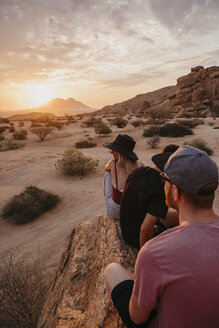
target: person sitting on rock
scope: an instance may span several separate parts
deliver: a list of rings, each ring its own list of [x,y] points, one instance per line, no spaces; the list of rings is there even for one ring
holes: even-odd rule
[[[103,146],[111,150],[111,154],[113,155],[113,160],[110,160],[105,166],[104,187],[104,193],[107,213],[114,218],[118,220],[119,214],[121,197],[125,184],[127,178],[130,173],[135,169],[143,166],[143,163],[139,161],[137,156],[133,150],[136,143],[133,138],[128,135],[124,134],[119,134],[112,143],[104,143]]]
[[[172,144],[165,146],[161,153],[152,157],[152,161],[156,166],[152,168],[148,166],[136,169],[129,176],[126,182],[123,193],[120,208],[119,220],[122,234],[124,241],[129,245],[139,249],[147,241],[167,229],[167,227],[178,224],[178,216],[177,212],[169,209],[169,212],[165,202],[164,185],[160,178],[159,174],[163,171],[164,166],[170,155],[177,150],[179,146]]]
[[[104,272],[105,283],[120,316],[127,328],[152,328],[157,327],[164,328],[198,328],[203,327],[218,328],[219,318],[218,306],[219,302],[219,262],[218,258],[219,246],[219,216],[213,211],[213,203],[218,185],[218,168],[215,162],[202,150],[189,146],[182,146],[170,156],[164,167],[164,172],[160,174],[165,184],[165,195],[167,205],[176,209],[179,214],[179,225],[164,232],[146,243],[140,250],[137,257],[134,276],[117,263],[112,263],[107,266]]]

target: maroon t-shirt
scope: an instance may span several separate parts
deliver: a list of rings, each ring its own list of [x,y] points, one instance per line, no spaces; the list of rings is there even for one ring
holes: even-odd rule
[[[176,227],[168,230],[161,235],[148,242],[141,248],[136,262],[135,271],[134,295],[138,297],[138,304],[141,308],[149,310],[157,308],[158,314],[155,320],[149,327],[170,328],[219,328],[219,310],[218,312],[219,301],[219,221],[210,223]]]

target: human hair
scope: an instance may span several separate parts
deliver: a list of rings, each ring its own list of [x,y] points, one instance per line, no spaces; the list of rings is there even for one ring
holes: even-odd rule
[[[119,153],[118,154],[118,165],[124,169],[127,174],[127,177],[136,167],[137,169],[137,160],[132,160],[126,157]]]
[[[216,182],[212,183],[210,183],[206,185],[199,190],[198,194],[193,194],[182,191],[183,190],[180,191],[184,198],[188,203],[194,207],[201,209],[208,209],[212,208],[213,203],[215,196],[215,190],[217,189],[218,183]]]
[[[173,144],[169,144],[167,145],[163,148],[161,152],[163,153],[166,152],[174,152],[180,147],[177,145]]]

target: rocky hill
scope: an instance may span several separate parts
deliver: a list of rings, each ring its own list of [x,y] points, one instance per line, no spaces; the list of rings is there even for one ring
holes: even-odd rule
[[[140,94],[130,99],[123,102],[112,105],[108,105],[97,111],[94,113],[101,114],[117,114],[121,112],[125,112],[129,113],[132,112],[136,112],[140,110],[142,106],[143,102],[148,101],[152,106],[156,106],[162,103],[166,100],[168,95],[176,91],[176,86],[168,86],[154,91],[143,94]]]
[[[125,244],[122,240],[117,223],[112,218],[100,215],[89,221],[82,223],[71,231],[67,237],[65,247],[62,255],[57,273],[48,298],[43,309],[37,328],[95,328],[99,327],[104,328],[120,328],[125,327],[120,320],[116,311],[113,306],[106,290],[103,277],[103,273],[105,266],[114,261],[121,263],[128,271],[133,272],[137,252]]]
[[[8,117],[9,120],[13,120],[17,121],[22,120],[34,120],[46,118],[53,119],[56,117],[55,115],[50,113],[34,112],[29,112],[31,113],[17,114],[13,115]]]

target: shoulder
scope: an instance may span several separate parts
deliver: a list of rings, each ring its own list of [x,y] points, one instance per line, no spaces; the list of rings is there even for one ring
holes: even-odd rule
[[[105,167],[105,171],[110,171],[115,164],[114,160],[110,160],[110,161],[106,163]]]

